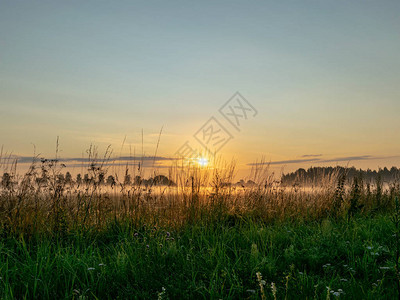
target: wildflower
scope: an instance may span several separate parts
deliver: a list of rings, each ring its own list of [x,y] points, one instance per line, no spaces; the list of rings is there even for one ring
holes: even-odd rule
[[[138,237],[138,233],[136,231],[134,234],[135,237]]]
[[[275,300],[276,298],[277,290],[276,286],[274,282],[272,282],[271,285],[271,290],[274,297]]]
[[[91,271],[96,269],[94,267],[90,267],[86,270]]]
[[[261,272],[257,272],[256,274],[258,282],[259,281],[263,280],[262,279],[262,277]]]
[[[100,266],[105,266],[105,264],[104,263],[101,263],[97,265],[99,266],[102,267]]]
[[[369,246],[365,248],[369,249],[367,250],[372,250],[374,248],[370,246]]]
[[[169,238],[170,236],[170,232],[166,232],[167,237]]]
[[[392,268],[388,267],[381,267],[378,269],[383,270],[389,270]]]
[[[146,248],[149,249],[149,245],[147,243]]]
[[[266,283],[262,278],[262,274],[259,272],[256,273],[258,283],[259,283],[261,295],[261,297],[263,300],[266,299],[265,293],[264,291],[264,287]]]
[[[341,289],[339,289],[336,291],[332,290],[328,287],[327,286],[328,291],[328,295],[331,294],[336,297],[341,297],[339,296],[346,293]],[[328,297],[329,299],[329,296]]]
[[[344,278],[341,278],[340,281],[345,282],[349,281],[348,280]]]
[[[165,287],[162,287],[162,291],[158,293],[158,300],[160,300],[164,299],[164,296],[166,296],[166,291]]]
[[[330,299],[330,294],[331,290],[329,286],[326,286],[327,292],[327,298],[325,299]]]

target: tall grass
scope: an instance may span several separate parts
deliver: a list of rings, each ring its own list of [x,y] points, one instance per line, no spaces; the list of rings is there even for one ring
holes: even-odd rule
[[[320,220],[328,217],[341,218],[351,217],[359,213],[369,214],[381,211],[390,211],[394,206],[394,197],[399,194],[399,183],[393,183],[389,189],[382,189],[382,183],[378,178],[376,184],[372,186],[357,178],[349,185],[345,184],[346,174],[329,174],[322,177],[319,184],[284,186],[279,183],[270,171],[268,165],[262,162],[255,164],[247,180],[249,184],[234,184],[236,162],[223,163],[220,159],[212,161],[208,167],[202,167],[195,163],[184,164],[178,160],[169,168],[167,177],[171,180],[162,186],[155,180],[143,182],[143,164],[134,170],[133,181],[126,180],[132,171],[127,165],[123,173],[125,177],[114,173],[112,185],[106,184],[105,180],[109,175],[111,150],[107,149],[104,155],[99,156],[96,148],[92,147],[88,151],[87,175],[82,183],[66,180],[64,175],[65,167],[57,158],[50,160],[34,158],[29,170],[21,176],[16,173],[16,166],[2,176],[0,191],[0,225],[4,232],[31,235],[36,233],[65,234],[70,231],[88,228],[99,230],[106,227],[110,221],[127,221],[134,225],[147,224],[180,227],[190,223],[223,219],[228,219],[232,222],[245,217],[271,223],[280,220]],[[155,178],[161,178],[154,168],[150,173]]]
[[[99,156],[95,147],[88,149],[87,176],[81,181],[65,177],[66,168],[56,156],[52,161],[35,157],[26,174],[17,175],[17,162],[5,157],[0,162],[7,161],[9,167],[2,177],[0,191],[0,298],[5,299],[128,299],[156,298],[161,299],[312,299],[346,298],[351,299],[389,299],[397,296],[399,256],[399,204],[393,200],[399,195],[399,184],[394,182],[384,189],[380,178],[375,184],[365,183],[360,177],[348,182],[345,173],[324,175],[318,183],[295,184],[289,187],[281,184],[263,161],[256,163],[247,179],[238,183],[234,182],[236,162],[223,163],[219,158],[206,167],[177,160],[168,170],[169,182],[154,169],[149,170],[153,180],[144,180],[143,160],[133,169],[128,166],[117,174],[110,163],[111,150],[107,149],[104,155]],[[388,216],[396,206],[393,222]],[[112,180],[107,184],[106,180],[111,174]]]

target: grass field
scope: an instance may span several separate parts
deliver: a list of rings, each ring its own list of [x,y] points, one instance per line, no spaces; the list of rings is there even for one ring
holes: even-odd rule
[[[319,222],[282,222],[267,224],[248,219],[235,220],[228,218],[202,224],[187,225],[177,230],[145,226],[137,227],[127,223],[111,222],[101,231],[90,230],[71,232],[61,237],[33,236],[28,241],[21,237],[2,237],[0,244],[0,294],[2,299],[23,298],[62,299],[66,298],[85,299],[126,299],[130,298],[165,299],[274,299],[334,299],[339,297],[345,299],[393,299],[397,297],[395,267],[395,228],[388,215],[379,215],[372,217],[357,217],[348,222],[326,219]],[[275,286],[276,292],[272,292],[271,285]]]
[[[38,167],[33,165],[22,178],[14,174],[3,175],[0,199],[0,298],[6,299],[271,299],[393,299],[398,297],[399,227],[396,199],[399,194],[399,186],[396,182],[383,190],[379,180],[372,186],[364,183],[361,178],[348,181],[342,173],[322,179],[317,187],[283,187],[275,184],[267,168],[261,167],[254,172],[254,186],[242,188],[227,184],[232,181],[233,166],[207,170],[197,167],[171,170],[169,176],[177,184],[173,186],[142,186],[138,183],[117,182],[113,187],[103,185],[104,173],[101,164],[90,164],[90,181],[81,185],[61,179],[61,170],[56,161],[44,162]]]

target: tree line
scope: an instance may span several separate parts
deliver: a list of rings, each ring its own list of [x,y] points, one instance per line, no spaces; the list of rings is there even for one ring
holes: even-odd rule
[[[74,179],[72,175],[68,170],[65,174],[61,173],[55,175],[55,178],[59,183],[71,185],[89,185],[91,184],[108,185],[112,187],[118,184],[131,185],[153,186],[154,185],[165,185],[172,186],[176,184],[165,175],[159,175],[146,179],[136,175],[133,179],[130,174],[125,174],[122,181],[120,182],[117,176],[111,175],[106,176],[104,173],[100,173],[96,178],[86,173],[82,176],[79,172]],[[14,184],[16,180],[14,175],[7,172],[4,172],[0,183],[2,187],[6,188]],[[50,179],[50,177],[43,173],[40,177],[37,177],[33,180],[38,184],[46,184]]]
[[[316,184],[320,183],[325,179],[333,176],[344,177],[350,182],[352,182],[354,178],[359,178],[366,182],[374,182],[378,179],[383,182],[390,183],[399,181],[400,177],[400,169],[396,167],[389,169],[385,167],[378,170],[366,169],[368,170],[357,169],[354,167],[342,167],[338,166],[336,167],[312,167],[306,170],[301,168],[293,172],[282,175],[281,179],[282,185],[307,184]]]

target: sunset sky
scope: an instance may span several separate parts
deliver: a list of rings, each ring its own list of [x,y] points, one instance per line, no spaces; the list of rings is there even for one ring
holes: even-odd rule
[[[34,1],[0,1],[0,142],[5,152],[25,157],[33,156],[34,151],[48,157],[54,156],[56,138],[60,139],[60,155],[65,158],[79,158],[92,142],[102,151],[111,143],[115,156],[141,155],[143,130],[144,154],[154,156],[161,127],[162,133],[157,155],[163,158],[172,158],[178,148],[187,141],[195,147],[201,147],[193,135],[213,116],[233,137],[218,153],[228,159],[237,158],[239,169],[245,169],[255,160],[263,158],[275,167],[290,170],[300,167],[349,164],[364,168],[400,166],[400,1],[319,1]],[[241,123],[239,132],[218,111],[238,91],[258,113]]]

